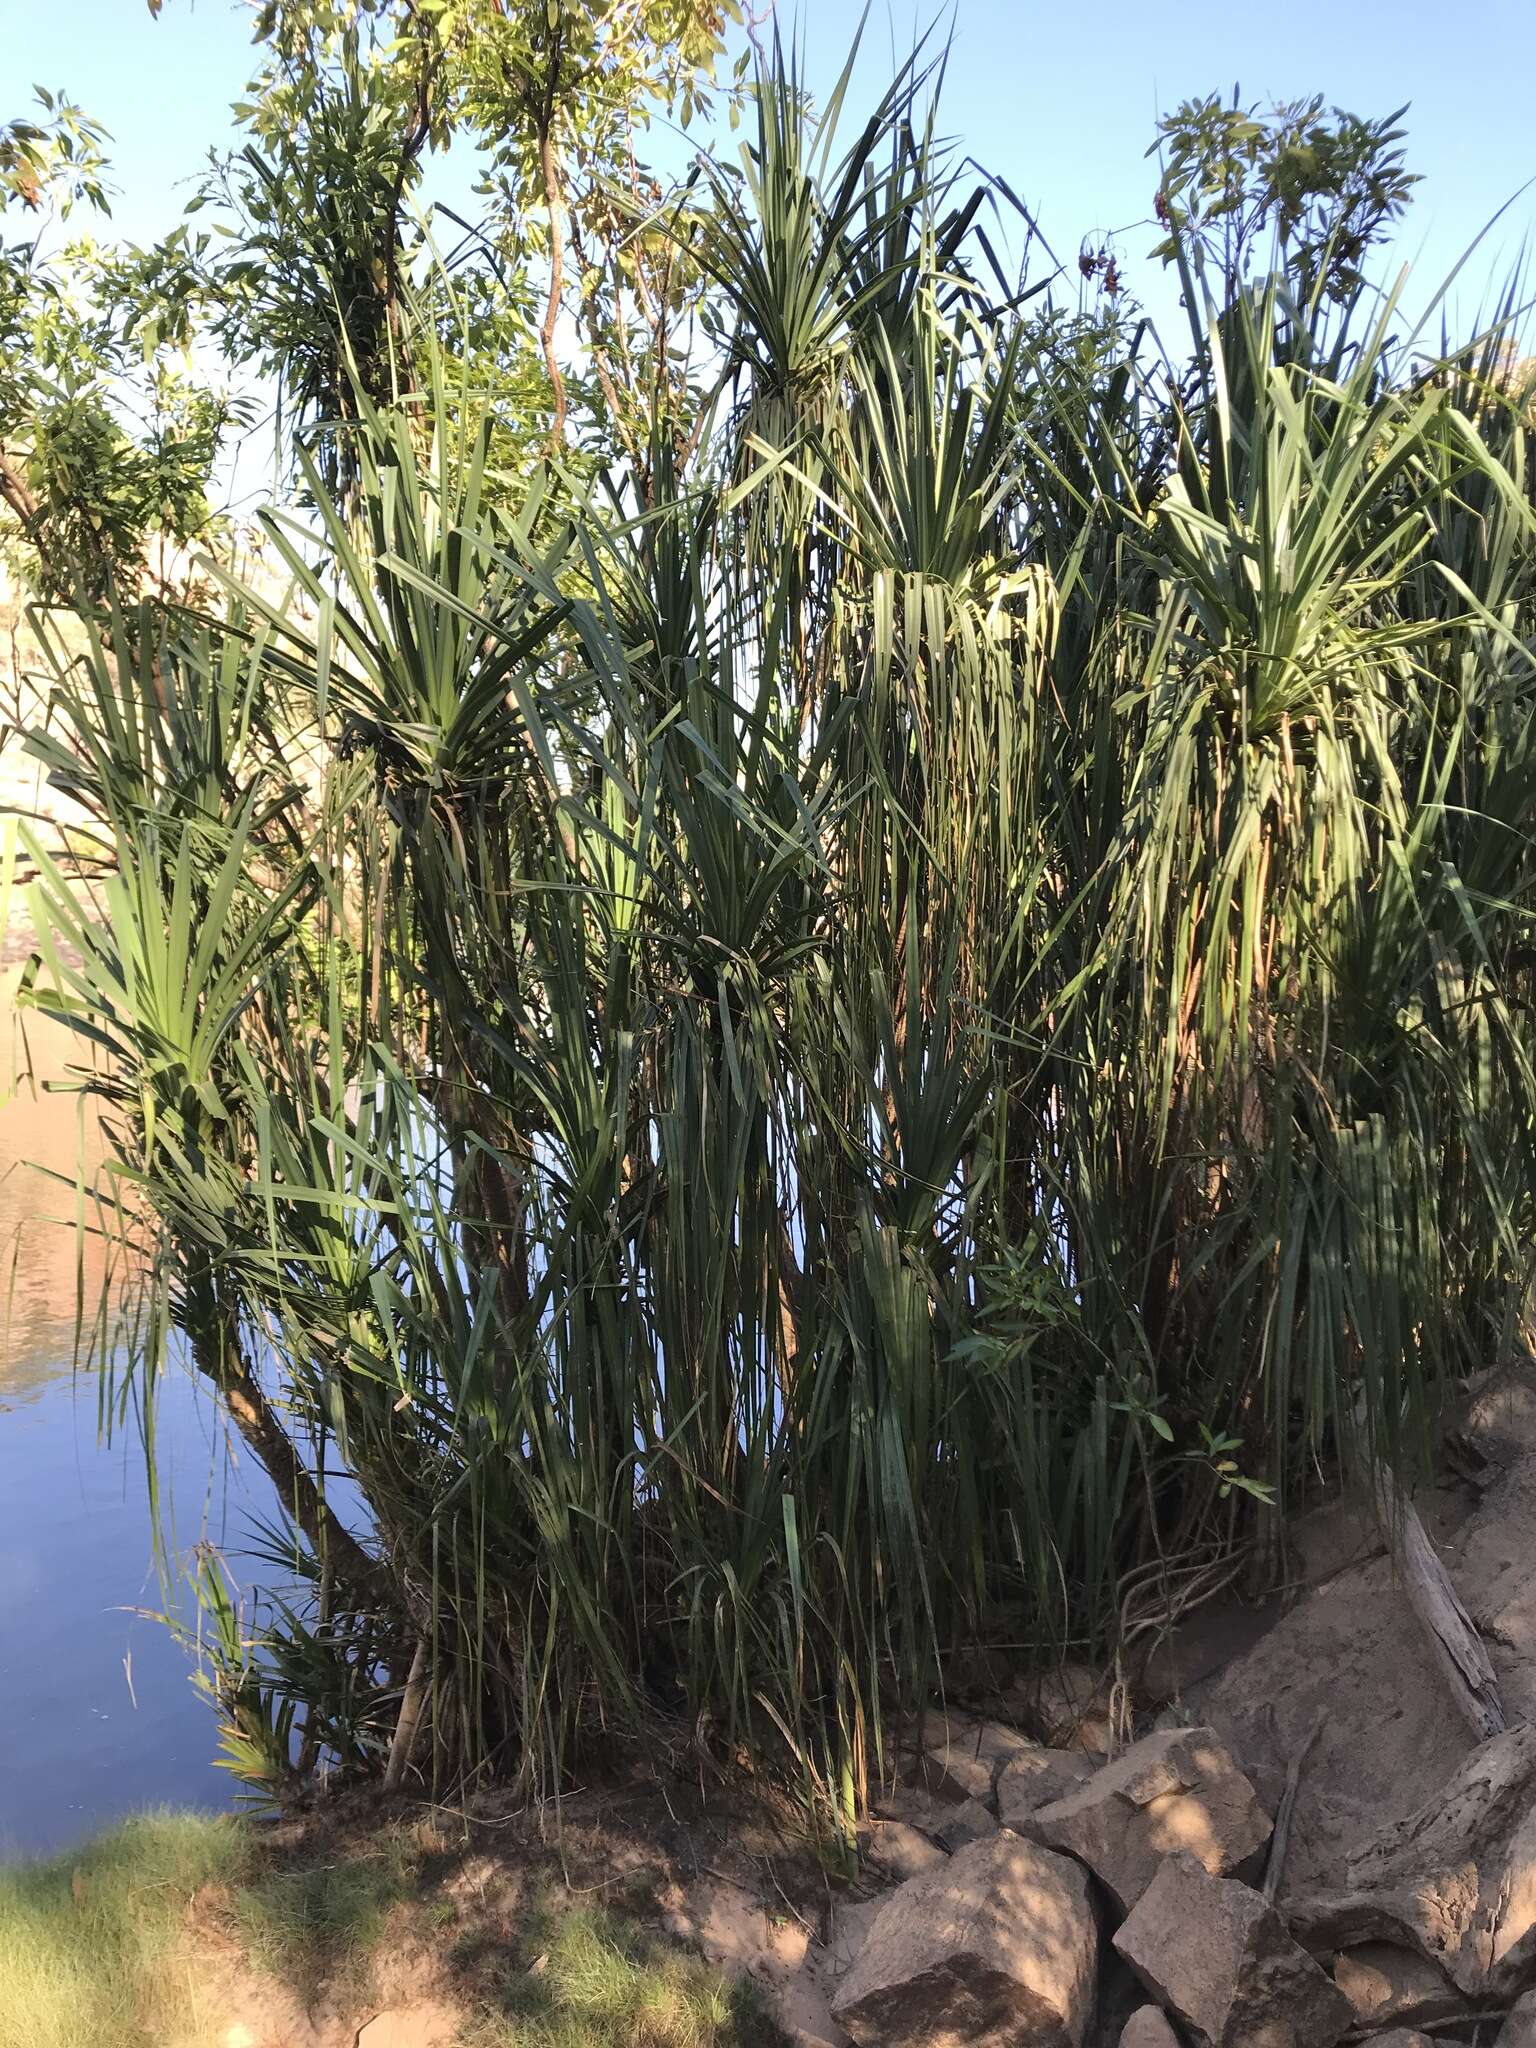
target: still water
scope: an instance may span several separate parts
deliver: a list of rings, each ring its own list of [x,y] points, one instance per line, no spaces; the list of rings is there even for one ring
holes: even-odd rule
[[[75,1098],[23,1083],[0,1094],[0,1859],[60,1850],[127,1813],[161,1802],[212,1808],[229,1804],[237,1787],[214,1763],[216,1740],[212,1711],[192,1686],[190,1656],[152,1614],[170,1607],[190,1623],[196,1614],[174,1571],[200,1539],[239,1550],[250,1513],[270,1511],[263,1478],[227,1446],[209,1400],[187,1375],[169,1375],[157,1397],[155,1428],[169,1584],[157,1570],[141,1431],[132,1407],[104,1435],[99,1420],[101,1377],[75,1368],[77,1290],[93,1308],[102,1288],[102,1264],[88,1240],[83,1253],[72,1223],[73,1191],[39,1175],[38,1164],[72,1176],[93,1149]],[[26,1037],[38,1079],[61,1077],[74,1051],[29,1018]],[[0,1083],[17,1068],[12,971],[0,976]]]

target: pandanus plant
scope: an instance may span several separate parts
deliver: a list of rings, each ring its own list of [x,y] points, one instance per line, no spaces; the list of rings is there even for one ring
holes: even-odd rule
[[[1451,1380],[1524,1340],[1536,1172],[1532,1002],[1532,470],[1528,416],[1490,349],[1421,368],[1392,344],[1390,310],[1352,331],[1271,283],[1195,286],[1192,364],[1168,371],[1122,322],[1071,324],[981,280],[976,199],[944,164],[909,70],[843,154],[786,68],[765,72],[743,175],[713,171],[661,214],[715,286],[720,385],[690,420],[657,417],[643,505],[622,470],[589,502],[550,477],[516,489],[488,464],[494,424],[436,354],[398,410],[358,395],[347,507],[308,469],[313,517],[268,521],[286,590],[225,584],[208,616],[116,609],[57,662],[53,720],[33,744],[99,825],[75,871],[42,855],[34,996],[98,1048],[117,1161],[147,1253],[151,1377],[178,1326],[275,1481],[313,1597],[285,1609],[264,1679],[238,1678],[245,1757],[253,1699],[303,1754],[458,1786],[493,1774],[551,1787],[582,1745],[644,1731],[681,1752],[789,1768],[831,1824],[846,1830],[880,1770],[892,1708],[1069,1647],[1108,1655],[1155,1610],[1235,1568],[1323,1459],[1385,1453],[1407,1469]]]

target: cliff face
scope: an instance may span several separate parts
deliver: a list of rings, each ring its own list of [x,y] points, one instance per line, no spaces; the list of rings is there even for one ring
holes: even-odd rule
[[[76,1203],[67,1183],[79,1177],[94,1188],[103,1151],[96,1118],[69,1084],[69,1069],[80,1061],[81,1047],[68,1031],[33,1012],[18,1011],[15,998],[23,966],[35,943],[25,889],[31,873],[18,833],[23,821],[52,849],[84,814],[47,784],[40,764],[25,751],[23,733],[46,713],[47,689],[39,649],[26,624],[24,600],[0,561],[0,1409],[69,1368],[77,1287],[89,1316],[106,1282],[105,1242],[98,1231],[77,1231],[71,1219]]]
[[[17,846],[8,900],[0,900],[0,968],[18,967],[32,948],[32,933],[27,914],[24,884],[30,877],[16,837],[19,822],[26,821],[47,846],[57,845],[62,829],[81,820],[79,808],[48,787],[39,763],[25,752],[24,731],[45,717],[48,690],[42,654],[27,625],[24,596],[0,559],[0,885],[5,877],[7,848]],[[9,1015],[8,993],[3,1007]]]

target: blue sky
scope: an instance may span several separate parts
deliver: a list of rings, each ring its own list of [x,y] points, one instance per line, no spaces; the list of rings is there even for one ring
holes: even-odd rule
[[[1410,159],[1425,181],[1403,231],[1402,253],[1415,259],[1416,296],[1427,296],[1490,217],[1536,174],[1536,126],[1530,113],[1532,0],[1492,0],[1462,8],[1437,0],[1271,0],[1195,0],[1040,4],[1042,0],[957,0],[941,126],[1031,203],[1060,254],[1074,255],[1081,239],[1145,219],[1155,178],[1144,156],[1159,111],[1194,93],[1242,86],[1246,98],[1288,97],[1316,91],[1361,114],[1381,114],[1410,101]],[[228,109],[250,71],[249,8],[239,0],[167,0],[157,22],[139,0],[0,0],[7,72],[1,117],[20,112],[34,82],[66,90],[114,131],[120,230],[143,240],[171,226],[206,150],[232,140]],[[859,0],[812,0],[781,19],[805,22],[809,74],[823,86],[835,75],[863,11]],[[935,19],[933,7],[870,8],[859,78],[876,89],[917,26]],[[1497,253],[1512,257],[1536,216],[1536,192],[1518,198],[1469,272],[1468,312]],[[1151,233],[1131,227],[1119,243],[1129,283],[1144,296],[1159,297],[1153,272],[1140,259]]]

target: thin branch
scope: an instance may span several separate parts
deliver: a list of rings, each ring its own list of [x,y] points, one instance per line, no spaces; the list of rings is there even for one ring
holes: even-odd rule
[[[564,280],[564,238],[561,220],[563,201],[553,136],[561,47],[558,33],[554,38],[546,88],[538,119],[538,146],[545,201],[549,220],[550,254],[549,289],[541,332],[542,351],[555,399],[548,445],[552,454],[564,442],[567,413],[566,385],[555,352],[554,339]]]

